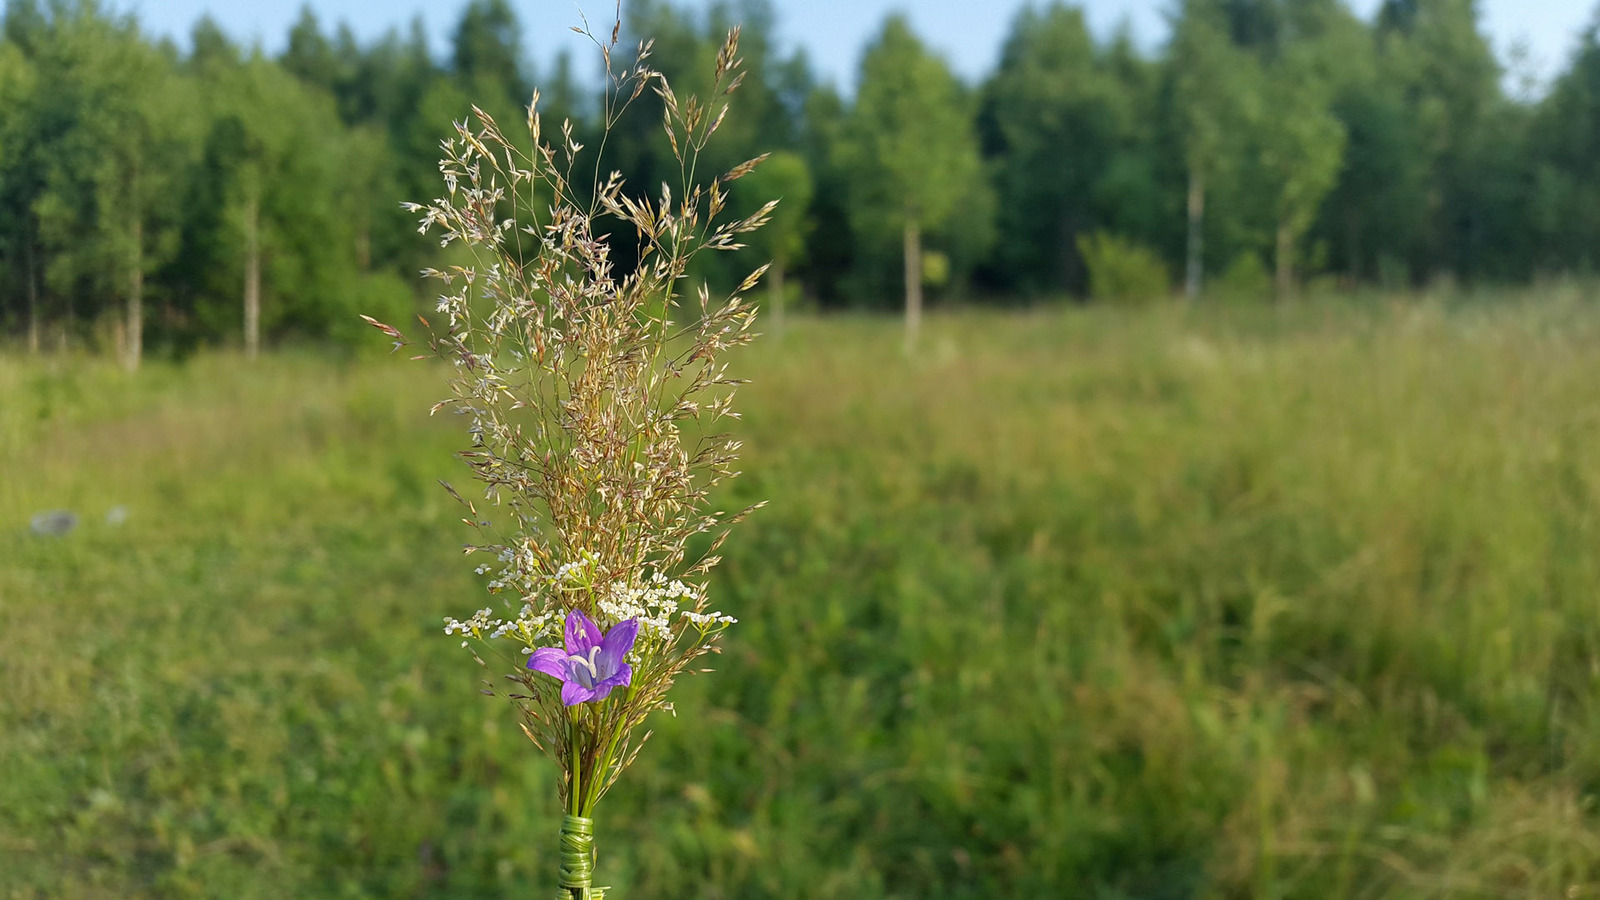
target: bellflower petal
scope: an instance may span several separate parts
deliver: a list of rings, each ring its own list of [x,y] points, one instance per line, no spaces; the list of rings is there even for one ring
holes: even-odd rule
[[[568,681],[563,685],[562,694],[562,703],[567,706],[572,706],[595,699],[596,691],[583,687],[575,681]]]
[[[569,612],[565,624],[565,647],[568,655],[587,656],[589,650],[602,642],[601,632],[594,622],[580,610],[574,609]]]
[[[639,629],[638,619],[629,619],[614,626],[604,637],[601,643],[597,665],[602,680],[609,680],[618,670],[619,666],[625,666],[624,660],[635,644]]]
[[[595,686],[598,689],[603,687],[608,691],[614,687],[627,686],[631,684],[632,668],[628,663],[622,663],[615,674]]]
[[[535,650],[527,664],[527,668],[566,680],[568,672],[568,667],[566,661],[567,655],[559,648],[547,647]]]

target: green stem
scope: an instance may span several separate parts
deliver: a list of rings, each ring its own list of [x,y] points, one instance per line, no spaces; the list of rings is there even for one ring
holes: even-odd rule
[[[569,755],[571,766],[571,780],[569,785],[568,812],[570,816],[580,816],[583,811],[582,798],[582,749],[580,743],[580,732],[576,718],[578,713],[574,710],[569,718]]]
[[[590,775],[594,782],[588,794],[589,802],[585,808],[580,809],[580,814],[589,815],[603,788],[602,782],[610,772],[614,757],[622,735],[620,727],[611,729],[611,737],[605,748],[603,756],[597,758],[597,766]],[[630,700],[633,692],[631,685],[628,689]]]

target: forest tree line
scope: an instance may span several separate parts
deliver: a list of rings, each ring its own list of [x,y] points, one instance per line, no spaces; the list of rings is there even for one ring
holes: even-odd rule
[[[724,170],[763,152],[773,156],[733,188],[736,207],[784,197],[778,218],[743,253],[777,262],[767,280],[774,304],[920,309],[923,293],[981,304],[1056,297],[1287,296],[1311,280],[1398,288],[1437,280],[1511,282],[1594,269],[1600,244],[1600,38],[1589,28],[1565,68],[1538,98],[1510,96],[1473,0],[1389,0],[1366,22],[1339,0],[1174,0],[1170,39],[1155,53],[1142,52],[1125,31],[1097,39],[1078,7],[1036,2],[1016,15],[993,73],[966,84],[901,16],[890,16],[863,51],[853,93],[819,78],[802,50],[785,50],[772,0],[721,0],[700,11],[661,0],[627,0],[620,53],[653,38],[651,62],[685,95],[702,82],[729,26],[739,24],[749,75],[707,160]],[[437,196],[439,142],[474,103],[512,124],[538,85],[546,122],[571,118],[579,138],[594,146],[603,84],[591,59],[530,59],[510,0],[471,0],[440,49],[418,21],[368,43],[304,10],[277,56],[238,43],[207,18],[194,25],[187,51],[90,0],[6,0],[0,31],[0,333],[32,350],[78,345],[114,348],[135,365],[144,346],[180,354],[200,345],[353,339],[362,313],[399,319],[423,302],[417,272],[449,252],[420,237],[399,202]],[[675,169],[656,98],[646,95],[606,140],[607,163],[644,191]]]

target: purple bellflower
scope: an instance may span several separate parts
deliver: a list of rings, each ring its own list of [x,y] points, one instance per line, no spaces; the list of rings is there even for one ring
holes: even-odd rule
[[[527,664],[528,668],[563,680],[562,701],[567,706],[605,699],[614,688],[631,684],[632,668],[624,660],[633,647],[638,633],[639,623],[636,617],[619,623],[603,636],[595,623],[581,611],[574,609],[568,613],[565,625],[565,649],[551,647],[536,649]]]

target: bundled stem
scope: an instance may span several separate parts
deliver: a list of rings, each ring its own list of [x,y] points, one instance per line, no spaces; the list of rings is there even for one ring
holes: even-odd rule
[[[560,833],[560,860],[558,900],[603,900],[607,888],[593,888],[592,881],[595,853],[593,842],[593,819],[568,814],[564,817]]]

